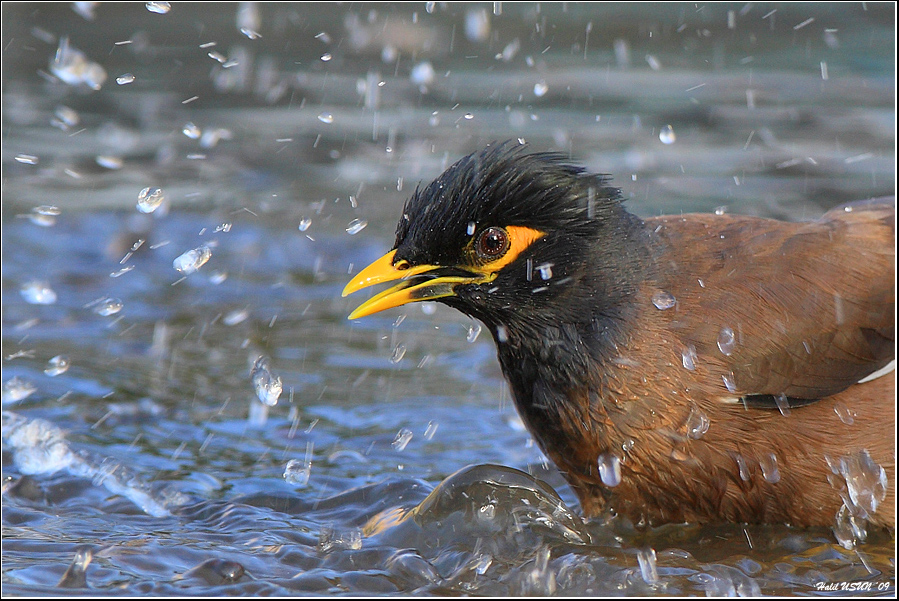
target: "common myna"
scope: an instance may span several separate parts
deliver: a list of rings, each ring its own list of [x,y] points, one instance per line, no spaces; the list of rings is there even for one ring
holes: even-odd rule
[[[493,145],[460,160],[406,201],[393,249],[360,272],[343,290],[344,296],[375,284],[398,282],[362,304],[349,317],[354,319],[414,301],[437,300],[484,322],[496,342],[499,361],[524,424],[576,491],[586,516],[622,514],[639,523],[728,521],[832,526],[838,513],[882,526],[895,527],[895,199],[874,199],[839,206],[812,222],[794,223],[730,214],[690,214],[640,219],[623,209],[621,195],[606,176],[592,174],[554,153],[528,154],[515,142]]]

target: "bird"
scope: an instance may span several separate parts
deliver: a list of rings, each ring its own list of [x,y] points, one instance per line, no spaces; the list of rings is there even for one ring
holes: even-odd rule
[[[638,525],[718,522],[833,527],[841,521],[895,529],[895,198],[876,198],[839,205],[813,221],[793,222],[721,212],[639,217],[624,209],[622,191],[612,185],[610,176],[592,173],[558,152],[534,152],[515,140],[491,144],[461,159],[426,186],[418,186],[404,205],[392,249],[351,278],[342,296],[383,283],[394,285],[366,300],[348,316],[356,319],[416,301],[438,301],[483,322],[495,341],[498,360],[523,424],[573,488],[586,518],[625,516]]]

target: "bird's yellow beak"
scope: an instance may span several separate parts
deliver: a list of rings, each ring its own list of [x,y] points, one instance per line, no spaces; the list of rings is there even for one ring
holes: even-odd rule
[[[355,309],[347,318],[355,319],[412,302],[436,299],[453,295],[455,286],[460,283],[472,283],[476,278],[454,275],[439,276],[436,272],[444,268],[433,265],[420,265],[401,268],[405,263],[394,264],[395,249],[388,253],[365,268],[348,283],[342,293],[343,297],[373,285],[400,280],[400,283],[374,296]],[[423,280],[419,276],[429,276],[433,276]]]

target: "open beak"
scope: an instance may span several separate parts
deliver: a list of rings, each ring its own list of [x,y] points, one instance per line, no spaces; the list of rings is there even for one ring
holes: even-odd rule
[[[347,318],[355,319],[412,302],[436,299],[453,295],[455,286],[461,283],[470,283],[478,281],[478,276],[462,276],[456,269],[452,275],[446,273],[452,270],[436,265],[419,265],[401,269],[394,266],[395,249],[388,253],[365,268],[348,283],[342,293],[343,297],[373,285],[401,280],[398,284],[374,296],[355,309]]]

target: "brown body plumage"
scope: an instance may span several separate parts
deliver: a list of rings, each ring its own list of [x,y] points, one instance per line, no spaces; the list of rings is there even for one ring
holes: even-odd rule
[[[816,222],[796,223],[727,215],[682,215],[639,220],[622,209],[617,190],[555,155],[526,155],[510,145],[499,145],[461,160],[407,203],[394,250],[358,275],[344,293],[381,282],[403,280],[358,308],[353,318],[416,300],[436,299],[482,320],[492,333],[519,412],[531,433],[575,489],[588,517],[612,510],[639,522],[713,521],[831,525],[839,510],[893,528],[895,521],[895,370],[865,382],[895,359],[895,202],[891,199],[872,200],[833,209]]]

